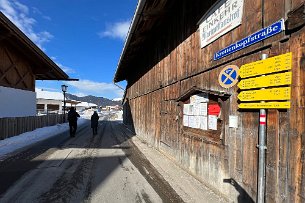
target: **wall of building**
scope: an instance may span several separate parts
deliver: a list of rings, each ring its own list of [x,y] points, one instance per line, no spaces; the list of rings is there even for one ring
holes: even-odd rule
[[[180,165],[217,191],[236,201],[256,200],[257,186],[257,162],[258,152],[257,148],[258,138],[259,114],[257,110],[238,110],[237,87],[226,89],[219,85],[218,75],[225,66],[232,64],[240,66],[260,59],[262,53],[266,53],[271,57],[292,51],[292,70],[293,80],[292,85],[291,106],[290,110],[268,110],[267,129],[266,202],[305,202],[305,144],[304,105],[305,43],[305,28],[301,27],[288,33],[284,32],[235,53],[217,61],[213,61],[213,54],[225,47],[285,17],[288,12],[298,7],[304,0],[271,0],[265,1],[263,6],[261,0],[244,0],[244,13],[241,25],[223,36],[203,49],[200,48],[198,27],[196,24],[207,9],[202,1],[197,2],[179,1],[179,5],[172,9],[177,12],[170,18],[171,23],[163,29],[163,38],[155,38],[152,42],[151,49],[144,53],[149,57],[139,63],[137,69],[144,69],[140,77],[129,78],[129,86],[127,90],[128,106],[130,113],[125,119],[133,119],[125,122],[133,124],[137,135],[176,160]],[[230,115],[238,116],[238,128],[229,128],[228,122],[224,122],[224,136],[221,142],[215,143],[208,141],[205,134],[197,135],[188,134],[182,124],[181,107],[177,99],[193,87],[230,94],[229,105],[226,110],[228,114],[225,120]]]
[[[1,57],[0,66],[0,85],[6,87],[17,88],[19,89],[35,91],[35,77],[31,69],[31,66],[29,60],[28,60],[24,57],[23,53],[21,53],[15,48],[5,43],[1,43],[0,46],[0,59]]]
[[[0,86],[0,118],[9,117],[16,117],[35,116],[36,114],[36,94],[35,92],[17,89],[4,87]]]
[[[38,113],[49,113],[47,112],[56,113],[62,113],[62,101],[60,100],[61,101],[56,100],[44,99],[38,98],[36,102],[38,103],[36,104],[42,104],[44,106],[43,109],[39,109],[41,112]],[[48,105],[52,105],[59,106],[55,108],[57,109],[48,109]]]

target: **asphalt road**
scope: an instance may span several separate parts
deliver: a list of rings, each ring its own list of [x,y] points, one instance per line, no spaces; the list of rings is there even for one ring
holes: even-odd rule
[[[91,129],[89,123],[78,130],[76,137],[70,138],[67,132],[51,138],[45,141],[38,143],[27,150],[13,156],[0,163],[0,202],[112,202],[183,202],[182,200],[170,186],[147,160],[143,154],[137,149],[130,139],[131,133],[121,124],[117,122],[105,121],[99,123],[98,135],[92,135]]]

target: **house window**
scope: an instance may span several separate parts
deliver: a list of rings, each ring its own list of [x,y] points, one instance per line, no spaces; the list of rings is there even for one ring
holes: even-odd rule
[[[51,104],[47,104],[47,107],[48,111],[58,111],[59,109],[59,105]]]
[[[182,108],[183,116],[182,120],[183,130],[185,134],[193,135],[199,137],[205,138],[205,140],[210,140],[219,143],[223,143],[224,139],[224,129],[226,120],[226,116],[228,109],[228,95],[222,95],[212,92],[206,92],[194,91],[183,97],[180,101]]]
[[[37,104],[37,110],[44,110],[44,104]]]

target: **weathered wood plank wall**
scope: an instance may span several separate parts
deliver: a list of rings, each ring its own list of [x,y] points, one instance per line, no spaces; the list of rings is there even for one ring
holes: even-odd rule
[[[239,111],[237,105],[238,88],[225,89],[220,86],[217,79],[222,68],[230,64],[240,65],[259,60],[262,53],[267,53],[270,57],[289,52],[293,53],[293,75],[291,109],[287,110],[268,110],[266,185],[266,202],[305,202],[305,111],[305,90],[304,85],[305,75],[305,27],[287,35],[283,32],[262,42],[258,43],[217,61],[212,60],[214,53],[223,48],[286,16],[288,12],[299,6],[305,0],[244,0],[244,13],[241,25],[201,50],[199,43],[199,32],[196,24],[198,20],[215,1],[178,1],[175,14],[171,18],[171,24],[164,28],[162,37],[156,38],[147,54],[151,55],[150,60],[158,59],[156,63],[151,62],[152,67],[137,80],[129,84],[126,96],[129,102],[133,122],[137,135],[145,139],[152,145],[170,155],[183,167],[222,193],[228,196],[235,194],[236,198],[240,195],[246,200],[255,200],[257,184],[257,150],[256,146],[258,142],[258,111]],[[229,109],[229,114],[239,116],[239,128],[232,129],[225,125],[225,142],[221,144],[212,144],[185,133],[182,128],[182,119],[181,110],[175,100],[194,86],[213,91],[223,91],[231,95]],[[234,181],[235,185],[227,184],[227,179]],[[280,40],[285,36],[287,40]]]
[[[16,88],[26,90],[35,91],[35,77],[32,71],[28,62],[19,52],[15,51],[8,45],[4,43],[0,43],[0,59],[1,57],[0,66],[0,85],[2,86]]]

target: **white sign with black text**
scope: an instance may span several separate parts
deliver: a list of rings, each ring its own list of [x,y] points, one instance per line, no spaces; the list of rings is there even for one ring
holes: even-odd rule
[[[217,116],[213,115],[209,115],[208,118],[208,128],[212,130],[217,130],[217,118],[218,120]]]
[[[199,26],[200,33],[201,49],[214,41],[218,38],[231,30],[241,24],[242,20],[244,0],[222,0],[215,4],[212,8],[207,14],[203,16]]]

